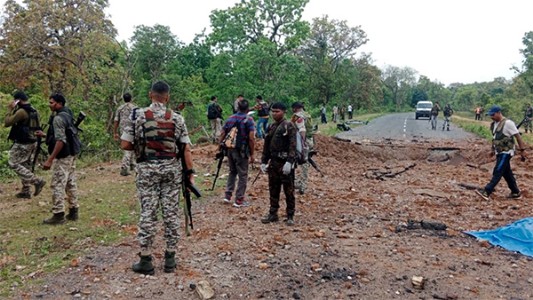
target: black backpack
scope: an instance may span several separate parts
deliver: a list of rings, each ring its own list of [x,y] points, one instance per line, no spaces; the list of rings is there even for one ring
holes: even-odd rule
[[[82,144],[79,138],[78,133],[78,129],[74,126],[72,116],[65,112],[61,112],[54,117],[59,117],[63,119],[66,125],[65,132],[67,142],[57,156],[57,158],[64,158],[68,156],[73,156],[77,155],[81,152]],[[48,146],[48,151],[50,155],[52,153],[55,146],[55,142],[53,123],[53,117],[51,117],[49,122],[49,126],[48,131],[46,138],[46,143]]]
[[[12,128],[9,134],[8,139],[22,143],[32,143],[37,141],[37,139],[34,132],[41,129],[38,112],[30,105],[28,104],[26,105],[21,105],[16,109],[24,109],[27,113],[29,118],[25,123],[21,124],[15,124]]]
[[[208,119],[216,119],[218,117],[218,113],[217,104],[213,103],[211,103],[208,107]]]

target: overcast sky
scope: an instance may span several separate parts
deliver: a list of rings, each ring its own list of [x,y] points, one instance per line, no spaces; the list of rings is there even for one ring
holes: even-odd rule
[[[523,47],[522,40],[525,33],[533,30],[533,0],[338,0],[310,0],[305,9],[304,18],[309,21],[326,13],[331,19],[346,20],[350,26],[362,26],[370,41],[359,50],[371,54],[375,64],[381,68],[386,65],[392,65],[400,67],[410,67],[433,80],[448,84],[455,82],[470,83],[475,82],[490,81],[496,77],[512,78],[515,73],[509,69],[514,65],[520,67],[522,58],[519,51]],[[110,7],[106,10],[119,33],[119,40],[130,40],[135,24],[151,26],[158,24],[169,26],[174,34],[185,43],[191,42],[195,34],[200,33],[204,27],[209,31],[209,13],[215,9],[226,9],[239,1],[233,0],[152,0],[148,1],[132,0],[109,0]]]

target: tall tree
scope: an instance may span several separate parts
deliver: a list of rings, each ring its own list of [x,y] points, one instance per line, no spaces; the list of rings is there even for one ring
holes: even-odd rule
[[[210,16],[211,22],[212,32],[209,37],[212,44],[217,50],[222,51],[230,50],[235,53],[243,50],[250,44],[257,44],[265,39],[276,45],[276,54],[280,56],[298,47],[306,36],[308,32],[308,22],[301,20],[305,5],[310,1],[308,0],[241,0],[241,2],[232,7],[225,10],[214,10]]]
[[[334,87],[338,71],[343,61],[353,59],[356,53],[357,49],[368,41],[365,33],[360,26],[352,27],[348,26],[347,21],[329,20],[327,15],[320,18],[314,18],[311,28],[311,34],[299,51],[311,75],[309,83],[309,87],[317,101],[323,103],[328,103],[333,96],[337,94],[343,94],[343,91],[335,91]]]
[[[147,82],[148,86],[154,81],[162,78],[167,71],[169,66],[177,57],[179,50],[183,45],[170,30],[169,26],[165,26],[157,24],[153,27],[141,25],[136,27],[132,37],[130,40],[132,44],[131,55],[135,65],[134,70],[134,77],[137,82]]]
[[[83,99],[87,101],[91,98],[91,91],[96,84],[101,70],[98,66],[111,60],[111,56],[118,52],[118,47],[114,40],[115,30],[111,22],[106,18],[104,10],[108,5],[107,0],[24,0],[21,5],[14,0],[7,0],[5,6],[5,13],[4,22],[0,32],[0,64],[1,74],[5,81],[17,87],[26,87],[32,84],[46,83],[48,87],[44,92],[55,91],[61,91],[72,94],[80,93]]]
[[[411,93],[411,89],[415,86],[416,80],[415,76],[417,73],[415,70],[408,67],[401,68],[393,66],[388,66],[383,70],[382,77],[383,83],[389,90],[391,94],[393,102],[396,107],[396,111],[400,111],[402,107],[410,97]]]

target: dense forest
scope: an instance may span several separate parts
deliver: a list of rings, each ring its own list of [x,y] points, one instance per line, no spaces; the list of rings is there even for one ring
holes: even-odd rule
[[[6,0],[0,20],[0,94],[3,107],[16,89],[23,89],[30,95],[32,103],[39,109],[45,122],[49,113],[46,100],[52,92],[61,92],[66,95],[70,107],[76,112],[83,110],[89,116],[84,124],[83,138],[88,149],[96,153],[113,153],[117,148],[110,134],[114,109],[121,103],[121,94],[131,92],[139,105],[148,104],[147,92],[152,81],[163,79],[171,85],[173,106],[182,101],[193,102],[183,112],[190,130],[206,123],[205,109],[211,95],[217,95],[227,117],[234,98],[240,93],[253,100],[257,94],[269,101],[292,102],[296,100],[303,101],[314,114],[323,103],[327,106],[352,104],[358,112],[392,112],[410,110],[417,101],[429,99],[451,104],[456,111],[471,111],[478,105],[487,107],[494,103],[502,105],[508,115],[521,118],[524,106],[531,101],[533,90],[533,32],[525,33],[523,39],[523,64],[512,80],[497,77],[493,81],[469,84],[455,83],[446,86],[427,77],[408,67],[387,66],[381,69],[374,65],[371,55],[358,51],[370,38],[360,26],[322,16],[307,22],[302,19],[302,14],[309,0],[245,0],[225,10],[213,10],[210,16],[211,34],[198,33],[192,43],[184,44],[164,23],[150,27],[139,24],[128,42],[116,40],[117,33],[112,22],[105,13],[108,0]],[[3,160],[10,145],[5,141],[6,129],[1,132]]]

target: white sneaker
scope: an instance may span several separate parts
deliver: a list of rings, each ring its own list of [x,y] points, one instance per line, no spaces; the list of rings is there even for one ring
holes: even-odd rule
[[[231,203],[231,200],[226,198],[223,199],[224,203],[229,204]]]
[[[245,201],[237,201],[233,203],[233,206],[238,208],[242,207],[246,207],[250,206],[249,202]]]

